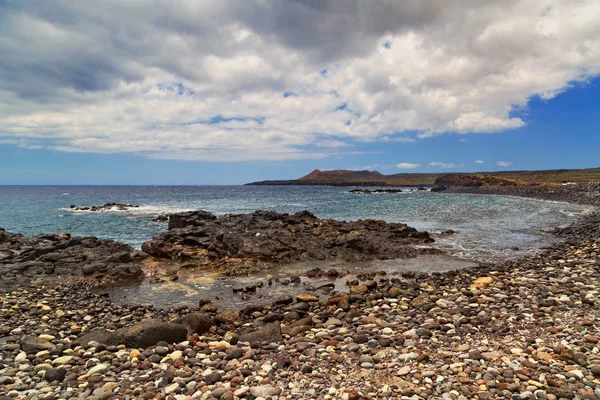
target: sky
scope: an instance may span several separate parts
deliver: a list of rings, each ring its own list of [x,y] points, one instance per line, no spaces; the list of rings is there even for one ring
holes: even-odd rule
[[[388,0],[301,0],[107,1],[0,0],[0,184],[241,184],[255,180],[300,178],[314,169],[367,169],[389,174],[404,172],[459,172],[600,167],[600,3],[596,0],[424,0],[416,2]]]

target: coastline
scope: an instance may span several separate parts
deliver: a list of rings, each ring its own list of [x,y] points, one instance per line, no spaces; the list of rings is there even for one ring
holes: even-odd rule
[[[572,185],[556,186],[499,186],[459,187],[453,186],[439,193],[456,193],[475,194],[496,195],[538,199],[539,200],[553,201],[598,207],[600,207],[600,182],[591,182]]]
[[[216,329],[194,341],[167,346],[167,356],[158,356],[158,347],[142,348],[133,360],[133,349],[97,345],[79,348],[71,343],[86,330],[99,326],[117,328],[150,318],[165,321],[200,309],[194,306],[159,311],[152,307],[120,306],[86,288],[20,288],[2,298],[1,318],[10,325],[1,332],[0,350],[4,366],[0,369],[6,389],[0,388],[0,396],[23,398],[37,392],[38,398],[86,397],[105,398],[191,398],[226,399],[254,397],[309,398],[475,398],[593,398],[600,397],[600,363],[597,307],[600,293],[600,238],[598,204],[585,204],[595,206],[595,210],[567,228],[555,230],[562,243],[534,255],[517,260],[430,275],[411,274],[397,278],[369,276],[349,288],[350,293],[333,294],[321,303],[305,297],[292,304],[273,304],[226,319],[216,317]],[[247,328],[259,329],[280,320],[283,337],[274,336],[275,343],[244,344],[226,337],[228,331],[240,333]],[[25,335],[51,335],[55,350],[22,355],[22,347],[5,338]],[[66,369],[70,378],[51,383],[40,376],[51,369]],[[545,193],[531,191],[520,197],[539,198]],[[106,365],[101,374],[88,372],[98,365]],[[105,362],[80,363],[92,356]],[[83,385],[76,379],[87,374],[90,381]],[[589,196],[575,196],[578,205]],[[55,360],[71,356],[63,365]]]

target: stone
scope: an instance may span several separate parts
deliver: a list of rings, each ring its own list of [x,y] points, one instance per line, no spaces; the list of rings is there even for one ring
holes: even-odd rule
[[[411,367],[407,365],[408,366],[401,367],[397,372],[397,373],[399,376],[403,376],[408,375],[411,371]]]
[[[107,370],[110,366],[111,365],[105,364],[99,364],[93,367],[88,370],[87,375],[99,374]]]
[[[117,330],[108,337],[106,345],[118,345],[122,344],[131,348],[145,348],[156,344],[162,341],[169,343],[177,343],[186,340],[187,336],[187,328],[182,325],[151,320],[142,322],[123,328]]]
[[[106,331],[105,329],[98,328],[92,330],[80,337],[76,340],[74,342],[75,345],[80,345],[86,347],[88,347],[91,342],[104,343],[105,345],[108,341],[109,336],[110,337],[111,333]]]
[[[483,288],[493,283],[494,281],[493,277],[488,276],[486,277],[482,277],[475,279],[472,285],[471,284],[471,288]]]
[[[216,322],[221,323],[226,323],[235,324],[235,323],[240,321],[240,315],[238,311],[234,310],[226,310],[217,314],[214,318]]]
[[[53,364],[63,365],[69,363],[73,358],[73,356],[61,356],[63,357],[59,357],[53,360],[52,363]]]
[[[45,339],[39,337],[31,336],[25,336],[20,342],[22,350],[29,354],[32,353],[36,353],[42,350],[52,350],[56,348],[54,344]]]
[[[171,323],[178,324],[186,327],[188,336],[192,336],[194,334],[203,334],[208,332],[212,326],[212,319],[209,314],[203,313],[191,313],[184,316],[175,319],[171,321]]]
[[[365,294],[368,292],[368,288],[366,286],[362,285],[358,285],[356,286],[350,286],[350,293],[353,294]]]
[[[301,295],[297,295],[296,298],[297,302],[302,303],[300,302],[308,303],[313,302],[317,302],[319,301],[319,297],[309,294],[299,294]]]
[[[270,343],[280,343],[283,339],[281,331],[281,327],[279,322],[271,322],[273,323],[266,324],[254,331],[247,331],[240,334],[239,340],[242,342],[248,342],[253,345],[258,344],[265,342]]]
[[[251,395],[255,397],[260,397],[264,398],[278,394],[278,389],[269,385],[262,385],[260,386],[251,387],[250,390]]]
[[[174,393],[176,391],[180,388],[179,383],[173,383],[165,387],[165,394],[169,395],[170,394]]]
[[[46,370],[44,374],[44,379],[49,382],[57,381],[61,383],[64,379],[68,371],[62,368],[51,368],[47,370]]]

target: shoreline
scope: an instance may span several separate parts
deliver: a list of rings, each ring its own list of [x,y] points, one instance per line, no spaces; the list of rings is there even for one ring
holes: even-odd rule
[[[117,328],[150,318],[165,321],[203,309],[193,306],[158,310],[153,307],[121,306],[83,287],[78,291],[66,288],[16,288],[13,294],[0,294],[2,309],[0,317],[8,325],[0,333],[0,380],[0,397],[27,398],[106,398],[241,399],[254,397],[288,399],[312,398],[325,399],[397,398],[401,399],[520,398],[525,399],[600,398],[599,312],[600,296],[600,213],[596,208],[566,228],[554,230],[562,242],[536,254],[515,260],[429,275],[410,274],[400,277],[367,276],[348,287],[350,293],[331,294],[326,300],[316,301],[309,297],[284,302],[225,315],[212,313],[215,326],[212,331],[191,341],[139,349],[97,345],[78,347],[72,342],[88,329],[100,326]],[[247,344],[234,338],[246,329],[262,329],[276,323],[283,336],[263,334],[275,342]],[[55,350],[26,353],[17,340],[24,335],[49,335]],[[49,382],[41,376],[60,369],[67,370],[61,381]]]
[[[495,195],[533,199],[568,203],[595,207],[600,209],[600,182],[593,182],[589,183],[582,183],[574,185],[558,186],[504,186],[458,187],[451,187],[439,193],[453,193],[472,194]]]

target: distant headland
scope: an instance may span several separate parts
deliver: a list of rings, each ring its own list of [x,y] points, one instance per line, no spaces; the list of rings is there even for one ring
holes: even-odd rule
[[[544,185],[548,184],[553,185],[571,182],[576,183],[596,181],[600,181],[600,168],[591,168],[589,169],[568,169],[525,171],[506,171],[463,173],[403,173],[384,175],[377,171],[369,171],[337,170],[323,171],[316,169],[310,173],[298,179],[286,180],[268,180],[249,183],[248,185],[302,185],[309,186],[313,185],[326,186],[391,186],[408,187],[427,186],[432,187],[450,181],[462,182],[468,186],[474,185],[479,186],[525,186],[535,184]]]

